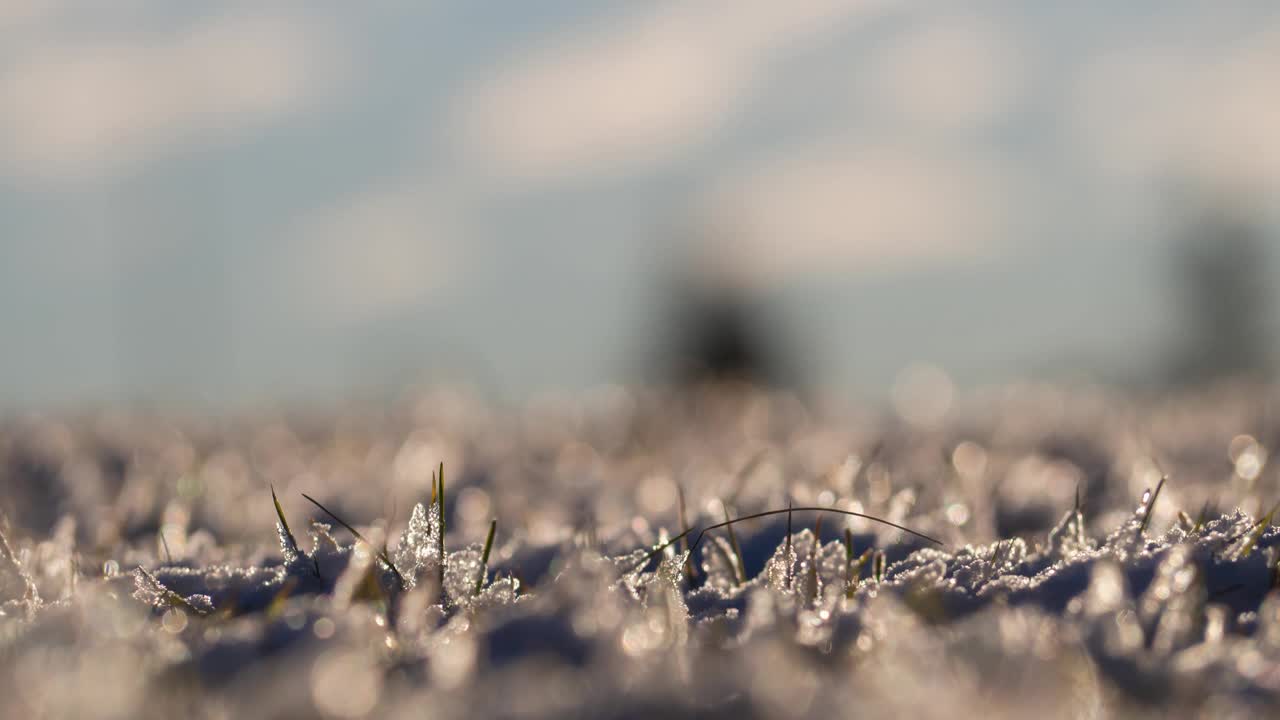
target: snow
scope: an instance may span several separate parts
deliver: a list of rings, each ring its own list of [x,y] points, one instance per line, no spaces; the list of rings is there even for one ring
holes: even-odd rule
[[[542,717],[733,716],[1005,717],[1258,716],[1280,701],[1280,532],[1263,517],[1278,489],[1267,468],[1234,474],[1230,457],[1246,432],[1259,449],[1280,438],[1266,435],[1267,393],[1254,391],[1144,403],[1070,392],[1052,395],[1053,415],[1034,412],[1038,394],[980,402],[937,431],[915,431],[882,416],[819,418],[776,396],[637,397],[629,415],[612,419],[631,439],[599,444],[577,414],[506,423],[493,411],[459,429],[413,412],[359,422],[343,417],[331,433],[247,421],[211,430],[146,421],[12,421],[3,433],[6,520],[0,526],[0,713],[7,717],[326,716]],[[677,542],[650,557],[652,550],[677,534],[675,479],[684,486],[690,522],[700,529],[722,521],[727,503],[737,517],[794,503],[876,515],[945,540],[940,546],[868,520],[807,511],[740,522],[736,550],[724,529],[710,531],[690,554]],[[410,474],[392,471],[398,447],[431,431],[459,459],[443,510]],[[333,525],[293,497],[305,490],[355,524],[368,543]],[[95,456],[132,456],[123,479],[83,471]],[[368,501],[389,496],[412,509],[399,524]],[[481,545],[490,514],[498,518],[498,538],[486,568]],[[289,526],[277,520],[267,482],[276,486]],[[1158,464],[1171,476],[1157,495],[1150,468]],[[34,502],[55,504],[40,513],[18,514]]]

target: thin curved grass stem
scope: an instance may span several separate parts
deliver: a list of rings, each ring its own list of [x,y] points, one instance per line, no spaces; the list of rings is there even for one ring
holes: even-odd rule
[[[706,533],[724,527],[741,522],[787,513],[808,511],[819,512],[829,512],[842,515],[861,518],[892,527],[932,543],[945,547],[945,543],[933,537],[881,518],[853,511],[827,507],[807,507],[793,507],[750,514],[702,528],[689,549],[690,554],[696,550]],[[626,574],[633,573],[644,567],[656,556],[694,532],[695,528],[691,527],[678,534],[646,555],[642,560]]]

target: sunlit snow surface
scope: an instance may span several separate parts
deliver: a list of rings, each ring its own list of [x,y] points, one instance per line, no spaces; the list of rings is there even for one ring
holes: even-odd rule
[[[1272,389],[1233,387],[1157,402],[1129,403],[1096,391],[1016,387],[969,398],[940,427],[912,427],[891,416],[812,411],[790,396],[705,390],[676,396],[611,390],[505,412],[447,391],[377,412],[328,418],[164,422],[143,417],[17,418],[0,427],[4,543],[0,547],[0,716],[7,717],[833,717],[1261,717],[1280,707],[1280,531],[1263,522],[1280,492],[1266,453],[1280,441]],[[806,512],[777,515],[706,533],[687,566],[680,542],[649,558],[651,549],[681,532],[679,487],[688,523],[697,528],[794,503],[872,514],[941,539],[939,546],[867,520]],[[442,460],[446,469],[444,556],[431,475]],[[367,545],[300,496],[313,496],[359,530]],[[492,516],[499,530],[486,568],[481,545]],[[290,530],[276,521],[271,486],[280,497]]]

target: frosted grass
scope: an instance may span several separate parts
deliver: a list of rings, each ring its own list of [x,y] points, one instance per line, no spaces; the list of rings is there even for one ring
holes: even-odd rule
[[[290,716],[484,717],[821,716],[1257,716],[1280,702],[1280,531],[1270,525],[1278,477],[1265,466],[1267,394],[1252,390],[1141,407],[1087,393],[1001,397],[928,433],[880,416],[819,420],[784,396],[636,397],[634,403],[505,423],[477,406],[440,419],[411,409],[396,420],[341,421],[342,433],[310,435],[275,422],[213,431],[133,424],[14,425],[5,434],[6,518],[0,525],[0,708],[5,717]],[[825,507],[880,517],[943,540],[942,546],[859,517],[796,512],[744,520],[697,543],[670,542],[683,531],[723,523],[726,501],[738,518],[788,506]],[[120,477],[87,469],[113,443],[132,450],[131,469]],[[453,458],[447,498],[431,498],[432,451]],[[297,499],[300,491],[321,497],[364,541]],[[484,541],[494,516],[502,527],[485,563]],[[1243,447],[1252,459],[1246,474],[1232,468]],[[388,499],[411,510],[397,524]]]

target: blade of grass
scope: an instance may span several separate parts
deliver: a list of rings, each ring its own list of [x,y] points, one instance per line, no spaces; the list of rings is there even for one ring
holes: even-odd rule
[[[1169,476],[1166,475],[1161,477],[1153,493],[1145,507],[1145,511],[1138,530],[1140,535],[1144,533],[1149,525],[1152,513],[1161,491]]]
[[[876,551],[872,548],[869,548],[850,564],[847,574],[848,582],[846,589],[846,597],[852,598],[859,583],[863,567],[874,557]]]
[[[296,540],[291,531],[284,512],[272,485],[270,487],[273,502],[278,519],[285,533],[291,542],[296,546]]]
[[[1193,531],[1199,531],[1204,525],[1206,520],[1210,505],[1209,501],[1207,499],[1203,504],[1199,514]]]
[[[809,557],[809,567],[805,582],[810,586],[816,588],[818,575],[817,570],[818,561],[821,544],[822,515],[818,514],[816,519],[813,533],[814,537],[811,545]]]
[[[270,487],[273,503],[278,519],[278,532],[282,546],[282,551],[285,556],[286,561],[290,561],[290,555],[296,558],[302,555],[295,538],[290,528],[273,486]],[[316,576],[320,577],[318,560],[313,556],[313,569]]]
[[[495,535],[497,521],[495,517],[491,522],[490,526],[484,546],[477,579],[474,590],[473,595],[477,595],[482,591],[487,574],[487,568],[491,550]]]
[[[164,534],[163,524],[157,533],[166,557],[166,561],[169,565],[173,564],[172,554],[171,553]]]
[[[443,538],[446,530],[445,497],[445,474],[442,460],[439,464],[438,473],[440,492],[439,491],[440,507],[440,517],[441,537]]]
[[[734,554],[735,568],[735,576],[736,584],[741,585],[746,583],[744,561],[740,546],[733,528],[732,520],[728,505],[722,502],[730,544]]]
[[[695,581],[695,572],[691,554],[688,551],[688,546],[687,537],[680,539],[680,552],[686,557],[684,568],[687,580],[691,583]],[[676,483],[677,495],[678,503],[677,508],[679,527],[688,527],[686,512],[686,508],[685,497],[683,487],[680,483]]]
[[[1250,532],[1245,542],[1242,546],[1238,554],[1239,557],[1248,557],[1252,552],[1256,544],[1266,530],[1272,523],[1277,511],[1280,511],[1280,501],[1262,518],[1258,521]]]
[[[388,568],[397,579],[402,588],[406,587],[405,580],[388,555],[370,542],[352,526],[306,493],[302,493],[302,496],[346,529],[357,539],[367,545]]]
[[[438,489],[437,498],[438,502],[437,509],[439,525],[439,532],[437,545],[439,562],[438,569],[438,576],[439,586],[443,594],[445,585],[445,563],[446,559],[445,550],[446,517],[445,508],[445,481],[443,463],[441,460],[437,476]]]
[[[789,588],[792,585],[791,580],[792,564],[791,560],[792,554],[792,522],[791,501],[789,501],[788,506],[784,557],[787,564],[784,576],[784,585]]]
[[[846,581],[846,597],[852,597],[852,590],[854,585],[850,573],[854,554],[852,533],[850,528],[846,527],[844,530],[844,537]]]
[[[1183,510],[1178,510],[1178,521],[1180,526],[1188,533],[1193,533],[1196,528],[1196,522]]]

